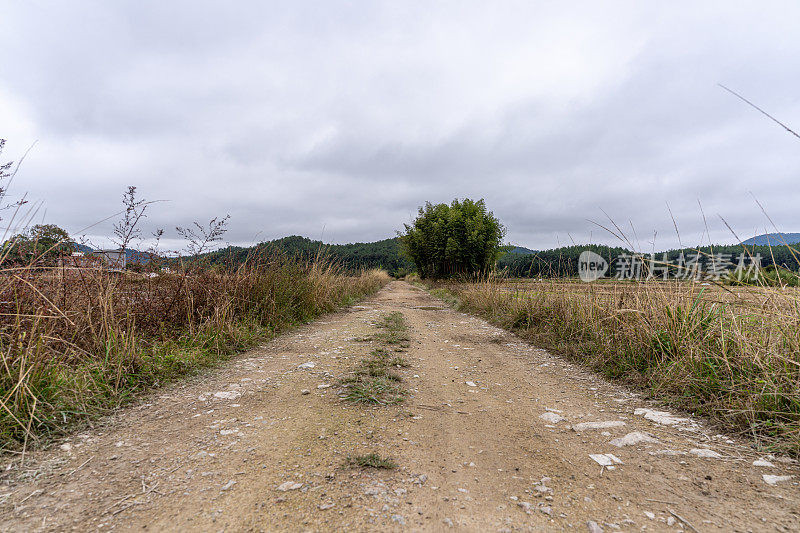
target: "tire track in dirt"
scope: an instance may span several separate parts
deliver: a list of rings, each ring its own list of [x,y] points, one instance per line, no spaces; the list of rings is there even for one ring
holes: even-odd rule
[[[145,401],[56,446],[30,455],[21,469],[17,461],[7,463],[0,489],[0,519],[3,531],[123,530],[152,531],[443,530],[451,527],[471,531],[511,531],[590,530],[590,522],[605,530],[698,531],[792,531],[800,528],[797,464],[768,458],[773,467],[752,465],[761,457],[743,443],[719,434],[699,420],[669,418],[630,392],[473,317],[449,310],[422,290],[394,281],[374,298],[286,334],[210,373],[158,390]],[[337,380],[378,345],[356,340],[370,335],[382,314],[402,312],[412,341],[404,357],[412,366],[402,371],[407,398],[398,406],[362,406],[341,401]],[[374,452],[397,460],[398,469],[372,470],[345,466],[348,456]],[[795,476],[770,485],[763,476]],[[638,443],[617,447],[619,438]],[[611,465],[602,467],[590,454]]]

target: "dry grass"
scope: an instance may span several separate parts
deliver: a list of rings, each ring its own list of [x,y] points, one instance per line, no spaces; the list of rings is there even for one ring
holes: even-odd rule
[[[306,321],[376,291],[388,281],[388,275],[378,270],[350,276],[326,262],[298,263],[274,256],[255,258],[232,270],[197,268],[178,274],[162,274],[155,278],[131,273],[110,273],[97,270],[9,269],[0,272],[0,446],[5,450],[13,450],[67,430],[72,425],[110,411],[139,392],[179,376],[216,363],[292,325]]]
[[[598,282],[588,284],[568,280],[534,281],[492,280],[481,283],[448,285],[443,288],[458,298],[460,308],[477,314],[536,343],[586,363],[615,378],[621,378],[650,390],[657,396],[690,411],[712,417],[728,427],[751,435],[760,446],[800,456],[800,315],[800,292],[793,288],[707,286],[679,281],[658,283]]]

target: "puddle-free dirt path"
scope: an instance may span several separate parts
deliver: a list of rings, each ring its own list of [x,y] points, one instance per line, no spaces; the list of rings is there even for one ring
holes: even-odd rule
[[[694,421],[667,416],[628,392],[480,320],[448,309],[423,291],[402,282],[393,282],[370,301],[293,331],[207,375],[159,390],[145,403],[121,411],[114,419],[48,450],[30,454],[21,470],[15,465],[2,474],[0,524],[8,531],[304,531],[443,530],[453,528],[469,531],[543,531],[575,529],[579,531],[795,531],[800,529],[800,474],[796,465],[775,459],[754,466],[758,454]],[[374,347],[362,339],[375,332],[374,321],[395,310],[402,313],[409,327],[410,347],[403,356],[413,365],[401,372],[409,396],[398,406],[357,406],[340,400],[337,381]],[[396,470],[365,470],[343,466],[348,456],[373,452],[396,459]]]

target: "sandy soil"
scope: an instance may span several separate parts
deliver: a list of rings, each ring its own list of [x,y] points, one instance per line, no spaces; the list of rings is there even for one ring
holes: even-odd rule
[[[422,290],[394,281],[369,301],[302,327],[234,360],[219,370],[158,390],[145,402],[123,410],[95,429],[28,456],[22,469],[16,460],[5,465],[0,488],[0,527],[5,531],[123,530],[148,531],[372,531],[383,530],[546,531],[569,529],[581,531],[795,531],[800,529],[800,468],[783,458],[766,458],[771,467],[752,464],[762,458],[744,443],[719,434],[704,422],[656,412],[659,406],[471,316],[452,311]],[[375,332],[374,321],[393,310],[403,313],[412,342],[405,356],[413,366],[402,371],[407,400],[398,406],[352,405],[341,400],[337,381],[375,346],[362,339]],[[371,470],[346,466],[347,456],[374,452],[393,458],[399,466],[393,470]]]

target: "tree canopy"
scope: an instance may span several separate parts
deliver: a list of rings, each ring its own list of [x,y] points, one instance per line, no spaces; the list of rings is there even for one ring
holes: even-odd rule
[[[54,264],[60,256],[71,254],[75,249],[75,244],[70,237],[67,231],[53,224],[39,224],[31,227],[24,232],[14,236],[3,245],[6,263],[25,264],[33,262],[44,265]]]
[[[493,268],[502,251],[502,240],[505,235],[505,228],[493,214],[487,210],[483,199],[476,201],[465,199],[461,201],[456,199],[449,205],[427,203],[419,209],[418,216],[412,225],[405,225],[405,232],[399,236],[405,251],[414,262],[421,277],[437,279],[459,275],[471,275],[484,273]]]

